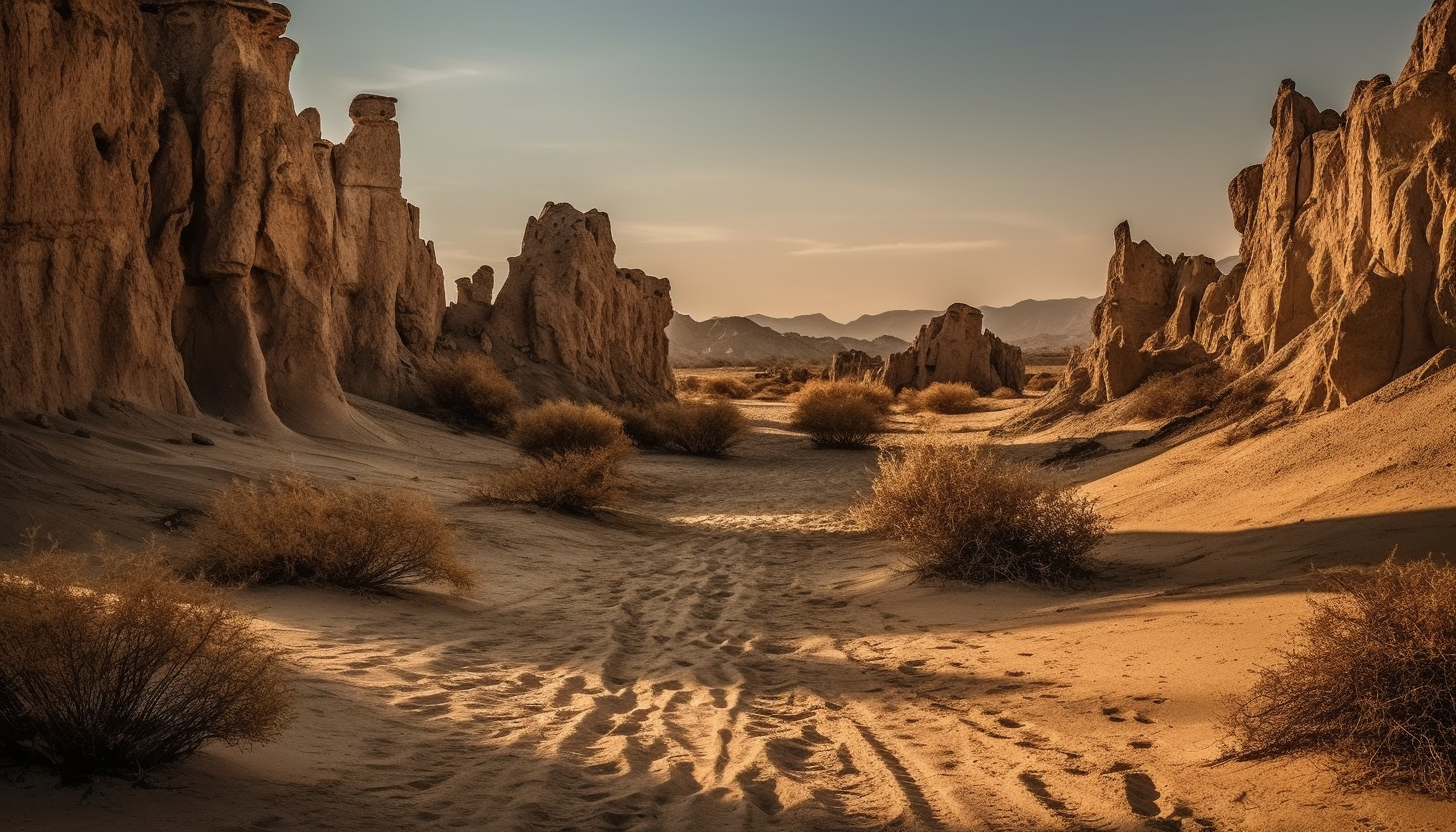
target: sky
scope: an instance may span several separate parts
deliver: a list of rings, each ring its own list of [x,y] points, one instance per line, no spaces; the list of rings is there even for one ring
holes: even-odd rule
[[[1025,299],[1101,295],[1118,222],[1167,253],[1236,254],[1225,188],[1235,173],[1268,153],[1270,109],[1281,79],[1291,78],[1322,107],[1344,110],[1357,80],[1400,72],[1427,0],[1042,0],[1033,4],[1008,0],[553,0],[549,3],[476,0],[293,0],[289,35],[302,46],[292,82],[296,105],[320,110],[328,139],[347,138],[349,100],[364,91],[399,97],[405,196],[423,210],[423,236],[434,241],[448,284],[488,263],[504,281],[528,219],[550,200],[608,212],[618,246],[617,263],[672,280],[674,307],[695,317],[823,313],[842,321],[890,309],[943,308],[954,302],[1001,307]]]

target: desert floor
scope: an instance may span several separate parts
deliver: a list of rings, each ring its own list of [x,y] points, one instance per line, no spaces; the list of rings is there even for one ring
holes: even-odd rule
[[[629,463],[635,486],[624,505],[594,520],[466,502],[470,480],[518,461],[502,441],[453,434],[429,420],[358,400],[357,406],[399,440],[391,446],[237,436],[224,422],[165,418],[116,408],[81,416],[93,439],[0,420],[0,535],[39,524],[79,548],[97,528],[126,543],[164,528],[234,476],[303,469],[324,480],[426,492],[453,520],[483,583],[466,597],[423,591],[383,599],[296,588],[246,591],[238,595],[297,660],[298,718],[278,743],[255,749],[210,748],[139,789],[117,780],[64,789],[45,773],[0,767],[0,826],[7,830],[483,829],[1390,830],[1456,829],[1454,806],[1398,793],[1345,791],[1324,759],[1220,764],[1225,704],[1294,637],[1316,579],[1310,568],[1378,562],[1398,546],[1404,555],[1456,551],[1456,376],[1449,371],[1396,401],[1371,401],[1228,447],[1216,433],[1171,447],[1121,451],[1052,474],[1080,484],[1116,522],[1098,579],[1077,591],[916,584],[888,544],[854,530],[844,512],[873,479],[874,452],[819,451],[786,428],[787,404],[744,402],[754,431],[733,457],[719,461],[641,453]],[[981,442],[1009,411],[925,420],[904,416],[890,442]],[[1006,440],[1025,459],[1048,457],[1065,437],[1049,434]],[[1124,449],[1154,426],[1080,426]],[[217,445],[173,444],[197,430]]]

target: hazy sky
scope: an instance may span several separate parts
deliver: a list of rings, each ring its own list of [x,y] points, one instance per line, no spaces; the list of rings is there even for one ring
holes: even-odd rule
[[[348,101],[359,91],[400,97],[406,197],[423,209],[424,229],[451,280],[489,262],[503,281],[527,219],[550,200],[609,212],[618,243],[618,263],[672,279],[675,307],[694,316],[823,312],[841,320],[894,308],[942,308],[955,301],[986,305],[1102,293],[1115,224],[1123,220],[1166,253],[1236,254],[1225,193],[1229,179],[1268,152],[1270,106],[1281,79],[1291,77],[1322,107],[1345,108],[1357,80],[1400,70],[1427,0],[1043,0],[1036,2],[961,0],[555,0],[549,3],[469,0],[293,0],[291,34],[303,47],[292,82],[299,107],[318,107],[329,139],[346,138]]]

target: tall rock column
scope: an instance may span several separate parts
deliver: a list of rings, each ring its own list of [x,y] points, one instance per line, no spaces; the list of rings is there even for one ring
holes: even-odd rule
[[[547,203],[539,217],[528,220],[520,255],[510,258],[510,273],[493,305],[487,332],[493,358],[529,397],[539,399],[558,397],[623,402],[652,402],[672,398],[675,384],[669,363],[666,329],[673,316],[669,282],[632,269],[619,269],[615,264],[616,248],[607,214],[593,210],[584,213],[565,203]]]
[[[9,115],[0,120],[0,413],[80,408],[96,398],[113,398],[172,412],[195,412],[171,333],[171,311],[181,290],[181,279],[159,278],[148,260],[147,237],[151,207],[149,169],[157,149],[161,87],[149,64],[140,17],[132,0],[6,0],[0,4],[0,111]]]
[[[895,392],[905,388],[923,389],[933,383],[969,383],[985,395],[1003,386],[1021,391],[1024,381],[1024,363],[1020,348],[1004,343],[992,333],[983,331],[984,314],[977,308],[958,303],[950,306],[946,312],[922,327],[913,345],[906,351],[889,357],[884,376],[885,383]]]

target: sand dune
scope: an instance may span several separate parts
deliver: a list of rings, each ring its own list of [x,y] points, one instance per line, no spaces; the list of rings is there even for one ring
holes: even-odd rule
[[[354,404],[401,440],[389,446],[236,436],[224,422],[203,422],[217,447],[172,444],[200,423],[121,411],[83,418],[92,440],[0,422],[0,533],[38,522],[79,544],[93,527],[131,541],[146,535],[231,476],[297,467],[327,479],[423,490],[447,510],[484,581],[466,598],[424,591],[385,600],[295,588],[245,591],[237,597],[286,645],[297,665],[298,719],[279,743],[251,751],[211,747],[142,790],[109,780],[84,791],[59,788],[43,773],[0,768],[0,815],[16,830],[473,829],[643,829],[1180,830],[1451,829],[1450,806],[1390,792],[1347,794],[1319,759],[1211,766],[1221,753],[1223,698],[1248,688],[1252,668],[1271,661],[1305,611],[1311,565],[1378,561],[1397,545],[1409,553],[1449,549],[1456,518],[1450,433],[1430,416],[1450,410],[1456,379],[1447,372],[1396,404],[1371,401],[1227,449],[1215,435],[1172,448],[1121,451],[1067,471],[1117,519],[1101,578],[1082,591],[913,584],[885,543],[855,531],[842,511],[872,479],[873,453],[816,451],[786,429],[784,404],[747,404],[755,431],[736,457],[722,462],[643,454],[630,463],[637,486],[625,507],[596,520],[464,503],[467,483],[477,472],[514,463],[514,451],[497,440],[454,435],[425,420],[357,399]],[[1004,412],[902,422],[901,441],[978,442]],[[1027,436],[1012,450],[1041,456],[1059,437]],[[1136,429],[1105,437],[1130,446]]]

